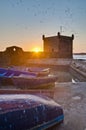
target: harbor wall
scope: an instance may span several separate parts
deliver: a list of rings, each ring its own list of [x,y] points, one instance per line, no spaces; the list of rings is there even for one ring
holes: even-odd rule
[[[86,78],[86,63],[83,59],[83,61],[79,60],[72,60],[70,67],[75,71],[81,75]]]

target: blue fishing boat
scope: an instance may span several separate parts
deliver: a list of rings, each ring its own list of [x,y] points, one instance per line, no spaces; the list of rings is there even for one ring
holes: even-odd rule
[[[8,68],[0,68],[0,77],[9,77],[18,76],[22,74],[27,75],[37,76],[37,74],[33,72],[29,72],[20,70],[15,70]]]
[[[8,68],[0,68],[0,85],[14,85],[12,78],[12,77],[17,76],[21,76],[22,75],[27,76],[31,78],[33,77],[37,77],[37,74],[33,72],[29,72],[18,70],[15,69],[15,70]]]
[[[38,75],[36,73],[30,72],[21,71],[8,69],[9,68],[0,68],[0,85],[14,85],[12,78],[12,77],[17,76],[23,75],[26,76],[31,77],[35,77]]]
[[[53,126],[54,125],[58,124],[62,122],[63,122],[64,118],[63,110],[60,105],[55,102],[49,98],[47,97],[43,97],[39,95],[21,94],[13,94],[7,95],[5,94],[3,95],[4,94],[0,95],[0,130],[43,130]]]
[[[30,74],[33,73],[37,74],[37,76],[47,76],[50,72],[50,68],[38,67],[30,67],[19,66],[15,66],[11,67],[8,69],[13,70],[17,71],[15,70],[25,72],[29,72]]]
[[[39,88],[47,88],[55,86],[55,82],[57,81],[57,76],[50,75],[46,76],[38,76],[38,73],[34,72],[30,72],[17,70],[2,68],[0,68],[0,84],[3,85],[14,85],[18,87],[19,88],[23,89],[27,89],[32,88],[30,89]]]

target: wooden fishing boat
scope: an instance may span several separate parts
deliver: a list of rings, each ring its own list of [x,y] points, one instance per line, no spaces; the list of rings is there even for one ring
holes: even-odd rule
[[[37,74],[33,72],[29,72],[20,70],[16,70],[5,68],[0,68],[0,77],[9,77],[18,76],[22,74],[27,75],[37,76]]]
[[[2,68],[0,68],[0,85],[14,85],[18,87],[19,88],[24,89],[28,89],[43,88],[47,88],[55,86],[55,83],[57,79],[57,76],[48,76],[50,75],[46,76],[39,76],[39,75],[43,75],[39,73],[40,74],[36,73],[36,70],[33,70],[33,72],[22,71],[18,70],[14,70]],[[46,71],[43,72],[46,73]]]
[[[1,94],[0,97],[0,130],[43,130],[59,123],[63,122],[64,118],[63,110],[60,105],[55,102],[49,98],[36,95],[24,94],[12,94],[8,95],[4,94],[5,95]]]
[[[38,76],[48,76],[50,72],[50,68],[46,68],[34,67],[29,67],[27,68],[29,72],[32,72],[37,73]]]
[[[12,78],[14,85],[18,87],[18,88],[25,89],[37,89],[42,88],[40,89],[44,88],[42,89],[47,88],[54,87],[55,85],[56,80],[57,82],[57,76],[52,76],[54,75],[49,76],[37,77],[32,77],[28,76],[30,77],[23,75],[18,76],[12,77]]]
[[[38,74],[31,72],[27,72],[23,71],[13,70],[5,68],[0,68],[0,85],[14,85],[12,78],[12,77],[17,76],[24,75],[30,77],[30,78],[38,76],[36,75]]]
[[[50,72],[50,68],[38,67],[28,67],[16,66],[18,67],[14,66],[9,69],[11,70],[20,71],[25,72],[34,73],[38,75],[36,76],[47,76]]]
[[[14,74],[8,71],[8,70],[4,68],[0,68],[0,83],[1,87],[3,85],[13,85],[13,82],[11,78],[13,75]]]

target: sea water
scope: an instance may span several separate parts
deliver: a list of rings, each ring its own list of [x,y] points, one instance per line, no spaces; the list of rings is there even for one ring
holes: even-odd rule
[[[77,59],[84,60],[86,61],[86,55],[73,55],[73,59]]]

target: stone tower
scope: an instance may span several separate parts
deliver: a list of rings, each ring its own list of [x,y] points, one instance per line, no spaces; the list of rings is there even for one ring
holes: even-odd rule
[[[57,35],[58,36],[45,37],[45,35],[42,36],[44,48],[44,52],[49,53],[50,53],[50,57],[57,58],[72,58],[73,56],[73,41],[74,37],[73,33],[71,37],[67,36],[60,35],[59,31]]]

